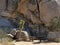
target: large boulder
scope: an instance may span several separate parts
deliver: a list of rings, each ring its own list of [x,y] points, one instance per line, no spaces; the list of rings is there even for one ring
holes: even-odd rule
[[[54,0],[45,0],[47,1],[42,0],[40,4],[40,12],[42,21],[46,24],[49,25],[51,21],[54,17],[60,16],[59,13],[60,15],[59,10],[59,5],[56,3],[59,3]]]
[[[24,14],[22,16],[24,16],[26,19],[31,20],[33,23],[40,24],[41,22],[47,25],[50,25],[51,19],[53,19],[54,17],[56,17],[56,16],[60,16],[59,14],[60,14],[60,9],[59,8],[60,8],[60,1],[59,0],[38,0],[36,1],[36,0],[21,0],[19,1],[19,0],[9,0],[7,1],[9,3],[6,5],[6,0],[2,0],[0,1],[1,3],[0,3],[0,9],[2,9],[5,10],[7,8],[7,12],[11,14],[9,16],[13,18],[16,18],[18,16],[18,14],[16,14],[16,12],[19,12],[19,14]],[[37,1],[38,1],[39,4],[38,4],[39,5],[39,10],[40,10],[40,12],[38,12],[38,6],[37,6]],[[2,11],[6,15],[7,15],[5,11],[4,12]],[[1,12],[0,13],[1,14]],[[7,6],[7,7],[6,7]],[[4,12],[5,12],[5,13]],[[39,14],[38,14],[39,13]],[[2,15],[3,15],[3,14]]]
[[[40,12],[40,15],[38,13],[37,4],[36,0],[23,0],[19,3],[18,8],[18,12],[23,13],[21,14],[25,14],[24,15],[27,19],[31,19],[33,23],[41,23],[41,20],[44,24],[49,25],[51,21],[51,19],[52,19],[57,16],[60,16],[59,13],[59,6],[57,1],[55,0],[41,0],[41,3],[40,0],[38,0]],[[40,16],[40,18],[38,17]]]

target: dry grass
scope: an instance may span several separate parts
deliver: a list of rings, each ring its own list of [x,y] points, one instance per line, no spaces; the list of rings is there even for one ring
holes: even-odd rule
[[[11,37],[10,37],[5,33],[1,30],[0,31],[0,45],[14,45],[14,43]]]

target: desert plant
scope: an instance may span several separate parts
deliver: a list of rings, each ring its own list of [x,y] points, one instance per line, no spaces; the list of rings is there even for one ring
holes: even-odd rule
[[[50,31],[56,32],[60,33],[60,17],[54,17],[51,22],[50,27],[49,26]],[[57,37],[55,40],[55,41],[60,42],[60,37],[59,38]],[[60,35],[59,36],[58,34],[59,37]]]
[[[12,38],[7,35],[3,30],[0,30],[0,43],[3,45],[13,45],[15,44],[11,42],[13,42]]]
[[[52,19],[51,24],[49,28],[51,31],[60,31],[60,17],[56,17]]]

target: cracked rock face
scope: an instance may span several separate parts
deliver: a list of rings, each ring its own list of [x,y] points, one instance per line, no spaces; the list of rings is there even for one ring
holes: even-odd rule
[[[18,12],[23,14],[24,17],[30,20],[34,23],[38,23],[36,24],[41,23],[41,20],[44,24],[48,24],[46,25],[50,24],[51,20],[52,19],[57,16],[60,16],[60,0],[41,0],[41,3],[40,0],[38,0],[39,4],[39,8],[40,12],[39,12],[38,11],[37,7],[38,9],[36,0],[20,0],[20,2],[15,0],[7,0],[9,1],[8,6],[8,8],[7,8],[10,12],[15,11],[15,12],[18,11]],[[5,8],[5,2],[3,6],[1,6],[2,3],[1,3],[0,3],[0,4],[0,8],[1,7],[5,9],[4,6]],[[0,1],[0,2],[3,1],[2,2],[4,1],[1,0]],[[17,9],[17,5],[18,3],[18,7]],[[39,13],[41,14],[39,15],[38,13]],[[12,6],[12,4],[13,4],[13,5]],[[15,4],[16,4],[16,5],[15,6]],[[18,15],[17,14],[17,16],[18,16]],[[14,17],[15,17],[15,16],[14,15]],[[40,17],[40,18],[39,19],[39,17]]]
[[[53,0],[48,0],[46,1],[42,0],[41,4],[40,5],[41,14],[41,18],[45,24],[48,24],[52,21],[50,20],[57,16],[60,16],[59,13],[59,5],[56,3],[59,3]]]
[[[0,10],[5,10],[6,7],[5,0],[0,0]]]
[[[41,2],[39,2],[39,9],[40,9],[40,18],[43,21],[43,23],[48,24],[51,22],[51,19],[53,19],[54,17],[56,17],[56,16],[60,16],[59,14],[59,6],[57,0],[41,0]],[[38,9],[37,9],[37,3],[36,3],[36,0],[34,0],[32,1],[32,0],[26,0],[23,5],[21,0],[20,6],[21,8],[19,8],[20,10],[19,11],[20,13],[23,13],[26,17],[30,18],[33,22],[38,23],[38,21],[41,21],[39,20]],[[39,1],[40,1],[40,0]],[[34,2],[33,2],[34,1]],[[24,9],[24,10],[23,9]],[[32,16],[31,16],[32,15]],[[38,21],[37,21],[38,20]]]

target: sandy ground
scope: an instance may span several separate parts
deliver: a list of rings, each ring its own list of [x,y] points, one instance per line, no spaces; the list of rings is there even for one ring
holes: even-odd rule
[[[49,43],[42,43],[34,44],[31,42],[27,42],[21,41],[23,42],[16,42],[15,45],[60,45],[60,43],[53,43],[55,42]]]
[[[19,41],[21,42],[16,42],[15,45],[60,45],[60,43],[50,42],[51,43],[46,42],[48,43],[38,43],[34,44],[33,42],[29,42]],[[2,45],[1,42],[0,45]]]

